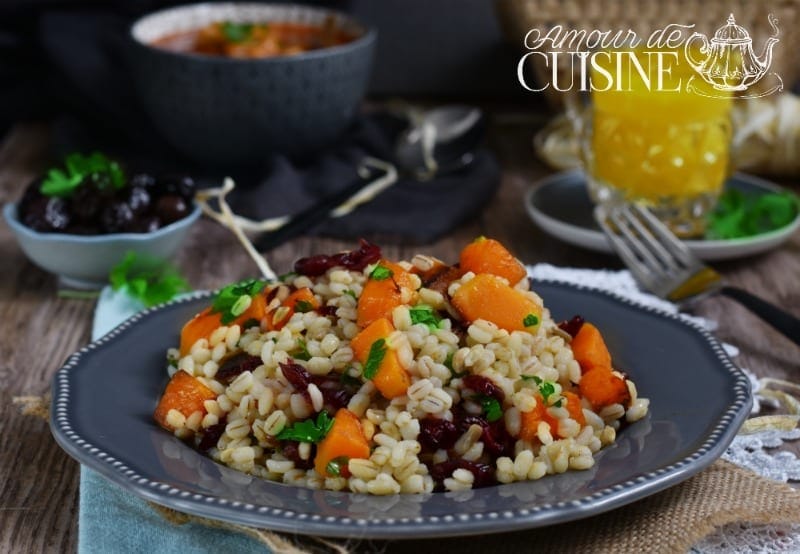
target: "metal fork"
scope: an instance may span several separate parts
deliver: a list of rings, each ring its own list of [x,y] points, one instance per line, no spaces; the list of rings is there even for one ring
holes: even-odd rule
[[[721,275],[701,261],[661,222],[646,208],[638,204],[616,203],[605,203],[595,207],[594,216],[615,249],[640,285],[656,295],[684,307],[712,294],[719,293],[736,300],[795,343],[800,345],[800,319],[761,299],[741,289],[727,285]]]

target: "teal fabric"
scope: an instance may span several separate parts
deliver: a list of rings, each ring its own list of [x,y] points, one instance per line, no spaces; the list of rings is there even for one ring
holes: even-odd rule
[[[135,553],[181,554],[237,552],[237,554],[264,553],[269,551],[265,546],[246,536],[193,523],[178,525],[168,522],[142,499],[107,481],[94,471],[81,467],[80,481],[78,553],[83,554]],[[109,287],[102,291],[95,313],[92,336],[98,338],[141,309],[141,305],[122,294],[114,293]]]

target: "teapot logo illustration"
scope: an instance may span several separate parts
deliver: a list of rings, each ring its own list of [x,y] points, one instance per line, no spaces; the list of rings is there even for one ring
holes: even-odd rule
[[[687,61],[704,81],[713,87],[713,91],[701,90],[691,84],[695,77],[691,78],[687,84],[687,90],[706,96],[727,96],[736,91],[738,97],[748,98],[764,96],[783,89],[782,79],[775,73],[768,73],[772,60],[772,48],[779,42],[777,20],[771,13],[769,17],[769,22],[774,32],[767,40],[761,55],[757,57],[753,50],[752,39],[746,29],[737,24],[732,13],[725,24],[720,27],[710,41],[705,35],[696,32],[685,42],[685,53]],[[765,91],[761,91],[749,94],[741,94],[767,75],[777,82]],[[705,57],[698,60],[698,53]]]

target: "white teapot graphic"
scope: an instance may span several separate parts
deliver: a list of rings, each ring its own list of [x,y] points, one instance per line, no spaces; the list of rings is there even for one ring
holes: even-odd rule
[[[779,33],[775,18],[770,14],[769,22],[774,31],[774,35],[768,38],[761,56],[757,57],[753,52],[752,39],[746,29],[736,24],[733,14],[730,14],[726,24],[718,29],[710,42],[705,35],[697,32],[690,36],[685,45],[685,54],[689,63],[702,78],[716,89],[722,91],[743,91],[760,80],[765,75],[771,64],[773,46],[780,41],[777,37]],[[704,60],[696,60],[697,48],[692,45],[699,39],[702,43],[698,52],[706,56]]]

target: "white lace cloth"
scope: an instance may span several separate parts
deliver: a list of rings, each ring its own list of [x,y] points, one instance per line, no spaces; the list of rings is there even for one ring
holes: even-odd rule
[[[796,440],[800,438],[800,428],[789,431],[764,431],[746,435],[738,435],[723,455],[723,459],[752,470],[763,476],[782,482],[800,481],[800,459],[790,452],[778,452],[774,450],[787,440]],[[731,524],[718,530],[695,545],[691,550],[691,554],[750,553],[800,553],[800,525],[765,525]],[[607,290],[630,298],[642,304],[659,308],[670,313],[678,313],[677,307],[673,304],[641,291],[628,271],[589,270],[557,267],[545,264],[528,267],[529,275],[535,279],[553,279]],[[771,404],[773,400],[759,396],[759,384],[755,375],[744,369],[751,381],[754,393],[753,413],[758,413],[763,404]],[[716,329],[716,322],[702,318],[681,314],[685,318],[699,323],[710,330]],[[726,351],[732,357],[738,356],[738,349],[732,345],[725,344]]]

